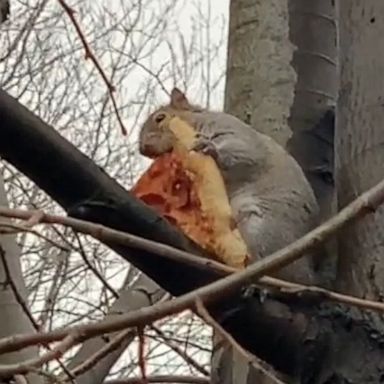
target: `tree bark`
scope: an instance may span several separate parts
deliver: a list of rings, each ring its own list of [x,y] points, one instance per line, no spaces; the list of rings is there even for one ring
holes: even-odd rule
[[[336,105],[337,89],[337,49],[335,5],[333,0],[316,1],[296,0],[289,0],[289,14],[290,38],[295,47],[292,63],[297,75],[294,101],[291,107],[289,122],[293,134],[288,143],[288,149],[300,164],[312,186],[318,200],[323,219],[335,212],[333,201],[334,192],[333,173],[334,164],[333,155],[334,129],[333,109]]]
[[[384,131],[382,126],[384,117],[383,100],[384,78],[384,57],[380,54],[382,38],[384,31],[384,2],[377,0],[368,0],[363,2],[355,1],[340,2],[340,58],[341,70],[336,141],[336,163],[338,200],[340,208],[349,203],[353,198],[373,185],[384,177]],[[340,255],[337,281],[339,289],[350,293],[381,300],[384,293],[384,264],[382,256],[384,251],[384,208],[380,207],[375,213],[357,223],[352,227],[345,230],[339,240]]]
[[[230,4],[230,11],[227,64],[227,74],[225,94],[225,110],[250,124],[256,129],[271,136],[284,147],[291,134],[287,121],[290,115],[290,108],[294,99],[294,87],[296,80],[295,70],[289,65],[292,59],[294,47],[289,38],[289,17],[287,0],[232,0]]]
[[[337,52],[335,10],[333,1],[323,1],[319,2],[302,0],[272,1],[257,1],[231,0],[225,110],[241,118],[258,130],[266,133],[288,149],[302,167],[313,188],[321,209],[321,220],[329,217],[334,211],[333,159],[334,109],[336,101],[337,84],[336,77],[336,60]],[[222,374],[218,381],[235,382],[235,378],[228,379],[231,375],[231,354],[223,348],[214,348],[213,367]],[[317,264],[319,277],[324,283],[328,283],[334,275],[335,263],[335,252],[330,258],[324,259],[325,250],[321,249]],[[245,365],[233,358],[233,365]],[[330,242],[328,251],[335,249]],[[232,372],[239,371],[234,366]],[[242,373],[247,370],[243,366]]]
[[[384,117],[383,100],[384,78],[384,57],[381,53],[384,30],[384,2],[380,0],[367,0],[363,1],[339,1],[340,86],[335,143],[336,165],[336,178],[339,209],[343,207],[355,197],[384,177],[384,151],[383,147],[384,131],[382,126]],[[339,261],[337,277],[337,288],[346,293],[382,301],[384,290],[384,264],[383,260],[384,244],[383,226],[384,222],[384,210],[381,206],[375,213],[346,228],[339,236]],[[335,368],[331,382],[366,383],[378,383],[382,381],[384,369],[382,348],[374,344],[374,339],[383,340],[384,336],[383,318],[380,314],[368,312],[351,311],[351,317],[372,328],[371,341],[366,345],[356,342],[352,343],[345,340],[345,344],[331,361],[330,369]]]
[[[284,147],[292,134],[288,121],[290,114],[290,109],[295,97],[294,92],[297,76],[291,64],[294,48],[290,40],[288,1],[277,0],[267,1],[261,0],[232,0],[230,4],[230,13],[228,43],[227,72],[225,95],[225,111],[243,120],[259,131],[272,137]],[[212,383],[251,383],[255,381],[269,383],[271,379],[258,372],[241,356],[230,345],[223,343],[218,335],[214,335],[212,361]]]
[[[130,284],[131,273],[129,273],[125,282],[124,287],[119,291],[120,296],[112,305],[105,319],[111,318],[116,315],[129,312],[152,304],[158,301],[164,296],[165,292],[151,280],[143,274],[140,275],[133,285]],[[132,329],[131,333],[127,335],[117,348],[102,359],[98,361],[96,365],[82,374],[76,377],[76,384],[102,384],[108,375],[112,367],[121,355],[134,339],[136,335],[136,330]],[[106,342],[106,338],[100,337],[88,340],[84,343],[68,365],[69,370],[75,369],[95,353],[105,346]],[[110,334],[107,339],[113,338],[117,334]]]
[[[334,184],[334,110],[336,105],[337,91],[337,48],[336,13],[334,0],[313,1],[299,0],[289,0],[289,16],[290,38],[295,47],[293,58],[291,63],[297,75],[294,100],[290,112],[289,123],[292,133],[287,143],[287,149],[299,163],[312,187],[318,202],[320,211],[319,223],[330,217],[337,211]],[[315,258],[318,280],[325,286],[330,286],[334,280],[337,260],[337,248],[335,240],[331,240],[317,252],[319,256]]]
[[[31,322],[22,306],[20,300],[29,311],[27,292],[22,273],[20,259],[20,250],[16,242],[14,235],[0,235],[0,250],[3,254],[0,260],[0,280],[1,284],[0,295],[0,307],[1,311],[0,322],[0,338],[10,336],[19,333],[26,333],[34,331]],[[36,357],[38,353],[38,347],[30,347],[17,352],[0,355],[0,364],[13,364]],[[0,204],[4,206],[8,205],[2,177],[0,177]],[[43,382],[42,378],[35,374],[31,374],[27,376],[30,384],[39,384]],[[8,221],[3,217],[1,221]]]

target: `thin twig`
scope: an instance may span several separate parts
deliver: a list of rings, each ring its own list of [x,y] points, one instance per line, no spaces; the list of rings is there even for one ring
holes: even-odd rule
[[[78,244],[78,251],[82,259],[87,266],[106,289],[113,295],[115,299],[119,299],[119,295],[116,291],[107,281],[104,277],[95,266],[93,266],[91,262],[88,258],[80,237],[78,233],[74,231],[74,234]]]
[[[48,352],[38,357],[23,361],[24,362],[13,364],[8,364],[0,365],[0,377],[11,377],[16,374],[25,374],[30,372],[32,368],[38,368],[52,360],[61,358],[65,352],[66,352],[76,344],[77,334],[69,334],[57,345]]]
[[[31,228],[37,224],[40,223],[44,216],[44,212],[40,210],[36,210],[34,214],[34,215],[31,216],[24,225],[25,225],[25,227]]]
[[[75,13],[74,9],[69,6],[64,0],[57,0],[60,4],[69,17],[83,45],[85,52],[85,58],[92,61],[107,87],[107,89],[111,99],[115,113],[122,131],[123,135],[127,135],[127,131],[120,115],[114,93],[116,90],[112,83],[109,80],[103,69],[93,53],[82,31],[80,26],[75,17]]]
[[[16,234],[25,232],[30,233],[42,239],[61,250],[66,251],[70,250],[69,249],[55,241],[55,240],[50,239],[46,236],[35,230],[31,228],[31,227],[27,220],[27,225],[19,225],[11,223],[0,222],[0,234],[5,234],[9,235],[12,234]]]
[[[267,369],[263,366],[263,362],[255,356],[246,351],[237,341],[216,322],[208,312],[199,298],[197,298],[195,305],[196,309],[196,313],[209,325],[216,330],[219,335],[225,340],[239,353],[257,370],[277,384],[285,384],[281,380],[274,375],[271,371]]]
[[[209,384],[210,380],[206,378],[191,376],[167,375],[159,375],[157,376],[149,376],[147,379],[149,383],[167,383],[200,384]],[[142,384],[142,378],[127,378],[125,379],[120,379],[108,380],[103,383],[105,384]]]
[[[71,370],[71,373],[73,377],[79,376],[89,370],[110,353],[116,349],[119,348],[123,341],[127,339],[130,335],[135,333],[135,331],[131,329],[125,330],[120,332],[115,336],[106,344],[89,357],[83,362]],[[66,378],[62,378],[63,380]]]
[[[162,332],[162,330],[157,327],[153,325],[152,324],[151,328],[157,335],[161,337],[164,343],[181,357],[183,358],[186,363],[190,365],[195,369],[202,374],[206,376],[209,376],[209,372],[203,367],[194,360],[189,354],[184,351],[174,342]]]
[[[138,328],[137,326],[138,344],[138,365],[139,365],[142,382],[142,384],[146,384],[148,383],[147,379],[146,368],[145,347],[146,343],[144,331],[145,327],[143,326],[139,326]]]

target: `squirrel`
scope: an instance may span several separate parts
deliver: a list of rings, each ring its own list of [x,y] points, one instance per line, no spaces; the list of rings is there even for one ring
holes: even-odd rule
[[[173,150],[177,140],[176,136],[164,121],[176,116],[191,125],[197,131],[197,139],[191,149],[213,157],[223,178],[235,222],[248,248],[251,260],[255,261],[284,247],[307,233],[317,224],[318,208],[314,193],[301,168],[294,158],[281,146],[270,137],[258,131],[234,116],[223,112],[210,111],[189,103],[185,94],[175,87],[171,92],[169,104],[160,107],[148,117],[142,126],[139,135],[139,152],[146,157],[154,158]],[[312,284],[314,280],[313,261],[307,255],[279,271],[274,276],[299,283]]]

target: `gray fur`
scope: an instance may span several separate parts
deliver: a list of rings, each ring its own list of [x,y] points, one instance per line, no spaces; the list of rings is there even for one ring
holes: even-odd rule
[[[315,226],[318,215],[318,207],[311,187],[298,163],[277,143],[271,138],[259,132],[235,117],[226,113],[205,111],[189,114],[190,122],[200,132],[201,137],[196,145],[201,148],[207,146],[214,147],[216,154],[215,159],[224,179],[233,213],[239,229],[254,259],[262,258],[282,248],[305,234]],[[296,282],[309,283],[313,282],[313,274],[311,261],[308,257],[299,260],[285,268],[278,275]]]

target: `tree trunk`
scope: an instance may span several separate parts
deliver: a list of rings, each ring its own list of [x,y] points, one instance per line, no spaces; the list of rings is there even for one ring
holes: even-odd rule
[[[288,148],[304,170],[313,188],[319,203],[323,217],[329,217],[333,211],[333,151],[334,123],[331,112],[328,117],[322,120],[323,124],[318,125],[322,118],[326,117],[328,111],[332,110],[336,107],[337,87],[337,73],[336,68],[337,56],[335,6],[333,0],[314,1],[300,0],[289,0],[289,12],[290,38],[295,47],[292,64],[297,74],[297,81],[295,87],[295,95],[290,114],[289,123],[293,134],[288,144]]]
[[[287,144],[287,149],[296,159],[304,171],[312,187],[318,202],[320,210],[319,221],[323,221],[332,216],[336,211],[336,203],[334,185],[334,109],[336,105],[337,89],[337,46],[335,0],[310,1],[304,0],[289,0],[289,15],[290,39],[296,48],[293,57],[292,63],[297,75],[297,81],[295,85],[295,95],[290,114],[289,123],[292,135]],[[337,248],[335,241],[331,240],[319,250],[316,260],[319,280],[323,286],[330,286],[335,276]]]
[[[334,126],[333,112],[329,113],[330,108],[334,108],[336,101],[336,58],[337,54],[335,13],[333,1],[323,1],[319,2],[302,0],[272,1],[231,0],[225,110],[244,120],[258,130],[269,135],[289,150],[299,163],[310,181],[320,205],[323,219],[334,213],[333,166],[333,142]],[[247,365],[239,359],[232,358],[230,352],[222,347],[215,347],[212,359],[212,365],[215,381],[236,382],[247,382]],[[321,265],[322,280],[329,280],[335,263],[329,262]],[[242,379],[235,372],[243,372]],[[248,381],[256,380],[249,375]],[[216,339],[215,346],[219,345]]]
[[[288,10],[287,0],[232,0],[230,4],[230,13],[228,42],[227,73],[225,96],[225,110],[250,124],[256,129],[271,136],[277,141],[284,146],[291,135],[287,122],[290,115],[290,109],[294,99],[294,87],[296,80],[295,70],[289,65],[292,59],[294,47],[289,39]]]
[[[159,286],[142,273],[133,285],[129,284],[132,277],[129,273],[125,282],[124,287],[119,291],[120,296],[111,307],[106,319],[111,318],[115,315],[121,314],[136,310],[143,307],[151,305],[161,299],[165,293]],[[108,354],[93,367],[75,379],[77,384],[99,384],[103,383],[114,364],[134,339],[136,335],[136,330],[132,330],[132,332],[122,340],[118,348]],[[71,370],[76,368],[107,344],[106,339],[102,337],[98,337],[84,342],[79,350],[71,361],[68,367]],[[108,340],[114,337],[118,334],[110,334]]]
[[[353,0],[346,2],[340,2],[340,54],[341,72],[336,141],[336,163],[338,200],[340,209],[357,196],[384,178],[384,130],[382,125],[384,118],[383,100],[384,78],[384,57],[381,53],[384,30],[384,2],[380,0],[366,0],[362,2]],[[338,274],[338,284],[340,289],[351,294],[382,300],[384,292],[384,264],[383,260],[384,244],[384,207],[380,207],[376,212],[344,231],[339,241],[340,256]]]
[[[384,31],[384,2],[380,0],[351,0],[339,2],[340,85],[340,93],[337,111],[337,122],[335,142],[337,190],[339,209],[384,177],[384,151],[383,147],[384,135],[383,127],[384,111],[382,104],[384,84],[384,57],[382,53],[382,42]],[[339,261],[337,279],[338,289],[349,294],[382,301],[384,292],[384,236],[383,232],[384,218],[384,207],[380,207],[377,211],[344,230],[339,237]],[[335,367],[331,382],[360,383],[382,383],[384,367],[382,347],[375,345],[375,340],[383,340],[384,329],[382,316],[376,313],[351,311],[351,318],[358,320],[364,329],[372,328],[368,346],[346,340],[336,357],[329,362]]]
[[[20,250],[15,241],[14,235],[0,235],[0,252],[2,252],[2,256],[0,260],[0,280],[1,284],[0,295],[0,308],[1,312],[0,321],[0,338],[9,336],[20,333],[33,333],[33,328],[31,322],[19,301],[22,301],[24,305],[28,308],[28,300],[26,287],[23,279],[20,262]],[[16,364],[28,359],[34,358],[38,353],[38,347],[31,347],[12,353],[4,354],[0,356],[0,364]],[[4,206],[8,205],[2,177],[0,177],[0,204]],[[43,382],[41,377],[31,373],[28,377],[28,382],[32,384],[39,384]],[[2,217],[1,222],[8,221]],[[10,283],[11,279],[12,285]]]
[[[269,135],[284,147],[292,134],[288,122],[291,106],[294,101],[294,90],[296,79],[296,75],[291,63],[294,47],[290,40],[288,2],[279,0],[232,0],[230,4],[230,14],[228,44],[227,71],[225,98],[225,111],[236,116],[246,122],[259,131]],[[228,344],[221,342],[220,336],[214,335],[212,359],[212,383],[272,383],[272,380],[256,370]]]

